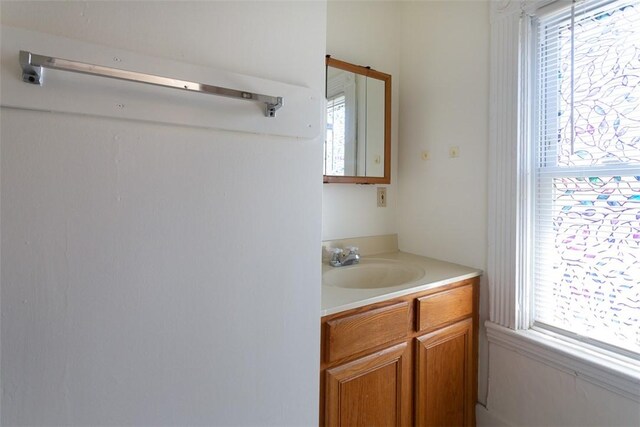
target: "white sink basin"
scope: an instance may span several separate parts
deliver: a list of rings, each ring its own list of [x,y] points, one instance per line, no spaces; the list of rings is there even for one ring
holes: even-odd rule
[[[379,259],[366,259],[355,265],[333,268],[324,272],[322,277],[323,285],[346,288],[361,289],[369,289],[393,287],[401,285],[415,281],[423,277],[426,273],[423,269],[416,266],[393,260]]]

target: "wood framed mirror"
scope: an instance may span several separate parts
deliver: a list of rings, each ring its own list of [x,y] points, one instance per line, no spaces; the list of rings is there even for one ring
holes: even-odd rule
[[[326,55],[326,74],[327,124],[324,148],[324,156],[323,183],[386,184],[390,184],[391,154],[391,75],[366,67],[335,59]]]

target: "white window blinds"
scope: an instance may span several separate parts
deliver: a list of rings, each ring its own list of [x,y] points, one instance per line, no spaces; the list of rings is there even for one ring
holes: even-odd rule
[[[533,141],[535,153],[533,231],[533,285],[535,296],[535,324],[640,354],[640,0],[602,2],[586,1],[536,19],[537,54],[534,86],[538,101],[533,129]]]

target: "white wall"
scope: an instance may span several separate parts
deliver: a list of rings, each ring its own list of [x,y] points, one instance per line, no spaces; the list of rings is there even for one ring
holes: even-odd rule
[[[392,75],[392,171],[391,184],[387,186],[387,208],[377,208],[376,185],[334,184],[324,184],[323,189],[322,240],[389,234],[397,234],[397,194],[398,182],[397,167],[399,87],[400,75],[399,2],[341,1],[330,0],[327,5],[327,42],[326,53],[335,58],[359,65],[367,66]]]
[[[399,162],[398,168],[399,196],[398,208],[399,246],[401,250],[484,269],[486,265],[487,153],[488,146],[489,24],[489,7],[486,1],[430,2],[402,2],[402,15]],[[484,401],[486,393],[487,365],[487,341],[481,330],[479,376],[479,400]],[[486,298],[487,289],[484,277],[481,286],[481,322],[487,317]],[[459,158],[449,158],[450,146],[459,146],[460,154]],[[430,153],[430,160],[421,160],[424,149]]]
[[[401,64],[399,176],[400,190],[399,213],[400,245],[407,251],[482,268],[486,265],[486,166],[488,139],[488,60],[489,35],[488,1],[458,1],[453,2],[407,2],[402,4],[402,60]],[[449,149],[452,145],[460,148],[460,158],[449,158]],[[421,153],[424,149],[430,152],[430,160],[422,160]]]
[[[2,108],[1,113],[1,195],[2,425],[312,425],[317,422],[320,284],[321,193],[322,139],[300,140]],[[2,24],[23,27],[131,51],[307,86],[322,93],[324,86],[325,2],[50,2],[2,2]],[[282,253],[294,251],[295,261],[283,263]]]

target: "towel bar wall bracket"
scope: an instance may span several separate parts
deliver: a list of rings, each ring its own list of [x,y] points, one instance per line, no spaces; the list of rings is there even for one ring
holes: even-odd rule
[[[43,82],[43,68],[47,68],[116,79],[135,82],[183,90],[227,97],[237,99],[261,102],[265,103],[265,117],[275,117],[277,111],[283,104],[283,98],[199,83],[125,70],[107,67],[75,61],[35,54],[27,51],[20,51],[19,60],[23,72],[22,77],[24,82],[41,86]]]

